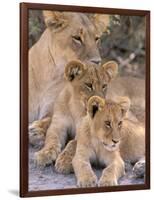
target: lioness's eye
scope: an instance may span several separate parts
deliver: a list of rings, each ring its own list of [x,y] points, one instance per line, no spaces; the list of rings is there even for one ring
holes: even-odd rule
[[[120,127],[122,126],[122,122],[121,120],[118,124],[119,128]]]
[[[107,128],[111,128],[111,122],[109,121],[105,121],[105,125]]]
[[[88,89],[93,90],[92,84],[90,83],[85,83],[85,85]]]
[[[102,86],[103,90],[107,88],[107,84],[105,84]]]
[[[80,36],[76,35],[72,36],[72,37],[76,42],[81,43],[82,43],[82,40]]]

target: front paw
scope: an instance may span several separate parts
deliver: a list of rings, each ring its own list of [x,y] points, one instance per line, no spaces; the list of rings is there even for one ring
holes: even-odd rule
[[[29,143],[34,146],[42,146],[44,142],[45,138],[45,130],[43,128],[39,127],[38,123],[37,122],[35,123],[36,122],[32,123],[33,124],[29,125],[28,129],[29,127]]]
[[[139,178],[143,178],[145,175],[145,160],[144,159],[139,161],[134,165],[133,170],[133,172],[135,176]]]
[[[40,167],[44,167],[49,164],[50,164],[54,161],[55,161],[58,156],[60,152],[60,148],[56,147],[58,148],[54,147],[49,148],[51,149],[46,149],[44,148],[41,150],[35,153],[35,161],[36,165]]]
[[[98,184],[98,186],[113,186],[118,185],[116,178],[112,177],[102,176],[99,181]]]
[[[77,182],[77,186],[80,187],[96,187],[97,185],[97,176],[94,174],[89,174],[89,177],[88,175],[84,175],[79,178]]]
[[[60,154],[57,159],[55,164],[55,168],[58,173],[68,174],[72,172],[73,172],[72,159],[72,155],[71,157],[68,153],[67,155],[67,152],[64,152]]]

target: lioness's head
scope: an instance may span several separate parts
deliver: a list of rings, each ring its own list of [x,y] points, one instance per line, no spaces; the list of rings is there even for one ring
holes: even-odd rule
[[[72,93],[78,98],[86,105],[88,100],[91,96],[97,95],[102,97],[106,97],[107,89],[108,85],[112,79],[116,76],[118,70],[118,66],[116,62],[112,61],[110,61],[98,67],[97,65],[93,64],[83,64],[82,62],[75,60],[77,61],[71,61],[66,65],[64,74],[65,78],[69,83],[69,84],[72,89]]]
[[[94,135],[100,140],[105,149],[112,151],[116,150],[118,147],[122,136],[121,134],[121,130],[123,125],[123,121],[130,106],[130,101],[128,97],[119,97],[118,101],[116,102],[110,100],[106,100],[97,96],[94,96],[89,99],[88,104],[88,114],[90,115],[91,123],[91,130]]]
[[[85,61],[89,61],[97,64],[101,62],[101,59],[98,48],[99,39],[102,34],[106,29],[109,23],[109,15],[104,15],[100,14],[90,15],[81,13],[67,12],[44,11],[43,12],[43,17],[44,15],[45,22],[50,34],[54,37],[52,37],[51,45],[52,51],[56,50],[56,54],[59,52],[62,59],[65,59],[67,62],[74,59],[77,59]],[[56,55],[54,55],[54,58],[56,58]]]

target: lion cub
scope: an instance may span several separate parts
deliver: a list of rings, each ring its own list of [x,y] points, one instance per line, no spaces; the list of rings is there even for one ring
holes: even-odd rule
[[[96,95],[104,97],[106,96],[107,88],[109,82],[116,76],[118,68],[116,62],[110,61],[101,66],[86,64],[86,65],[78,61],[71,61],[66,65],[65,70],[64,77],[65,75],[66,81],[64,87],[57,100],[54,107],[54,113],[52,118],[52,122],[47,131],[44,147],[40,151],[36,153],[36,163],[39,165],[44,166],[51,163],[56,160],[57,157],[61,151],[63,149],[68,138],[74,138],[77,126],[78,127],[83,116],[86,115],[86,106],[88,99],[92,96]]]
[[[122,158],[132,159],[136,160],[140,157],[144,156],[144,152],[145,148],[144,145],[145,141],[144,134],[144,129],[138,124],[134,124],[130,121],[126,119],[126,114],[129,109],[130,105],[130,100],[126,97],[119,97],[119,101],[115,102],[110,100],[104,100],[102,97],[94,96],[89,99],[87,109],[87,115],[83,119],[81,124],[77,131],[77,146],[75,155],[72,162],[75,174],[77,178],[77,185],[80,187],[90,187],[98,185],[99,186],[110,186],[117,185],[119,178],[125,173],[124,168],[124,162]],[[106,166],[98,182],[97,183],[97,178],[91,167],[91,163],[98,162]]]

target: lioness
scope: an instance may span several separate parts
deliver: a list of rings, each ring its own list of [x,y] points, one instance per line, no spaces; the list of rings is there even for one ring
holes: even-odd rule
[[[144,125],[145,121],[145,80],[143,79],[132,77],[116,77],[111,83],[108,88],[107,97],[108,98],[113,100],[117,98],[119,96],[127,96],[130,98],[131,102],[131,106],[129,111],[129,115],[131,111],[131,116],[130,116],[133,120],[134,121],[138,121],[143,123]]]
[[[86,107],[87,101],[91,96],[96,95],[104,97],[106,96],[107,86],[112,79],[116,76],[118,68],[117,63],[113,61],[108,62],[103,65],[99,67],[96,65],[84,64],[79,61],[71,61],[66,65],[64,74],[67,81],[66,82],[63,89],[59,95],[54,108],[54,113],[52,118],[52,122],[49,127],[47,131],[44,147],[40,151],[36,153],[36,158],[37,164],[43,166],[52,162],[55,161],[65,144],[67,140],[68,136],[74,138],[76,129],[78,127],[83,116],[86,115]]]
[[[98,185],[99,186],[108,186],[117,185],[118,180],[124,173],[124,163],[123,159],[129,159],[133,161],[140,159],[144,156],[145,150],[145,132],[143,127],[136,123],[136,124],[129,120],[125,118],[127,112],[130,106],[130,100],[126,97],[121,97],[118,102],[116,102],[109,100],[105,100],[97,96],[94,96],[89,99],[87,109],[87,115],[83,119],[80,125],[77,130],[77,146],[75,155],[72,162],[76,177],[77,177],[77,185],[80,187],[89,187]],[[97,178],[93,171],[90,163],[98,162],[106,166],[98,182],[97,183]]]
[[[59,93],[63,87],[63,81],[64,67],[69,61],[73,60],[78,59],[82,61],[87,61],[97,64],[101,62],[101,59],[97,45],[100,37],[107,27],[109,23],[109,15],[100,15],[98,14],[89,16],[83,13],[65,12],[59,12],[49,11],[45,10],[47,11],[43,11],[44,20],[47,27],[39,40],[29,51],[29,122],[32,122],[36,120],[43,119],[44,117],[51,116],[53,112],[53,104]]]

